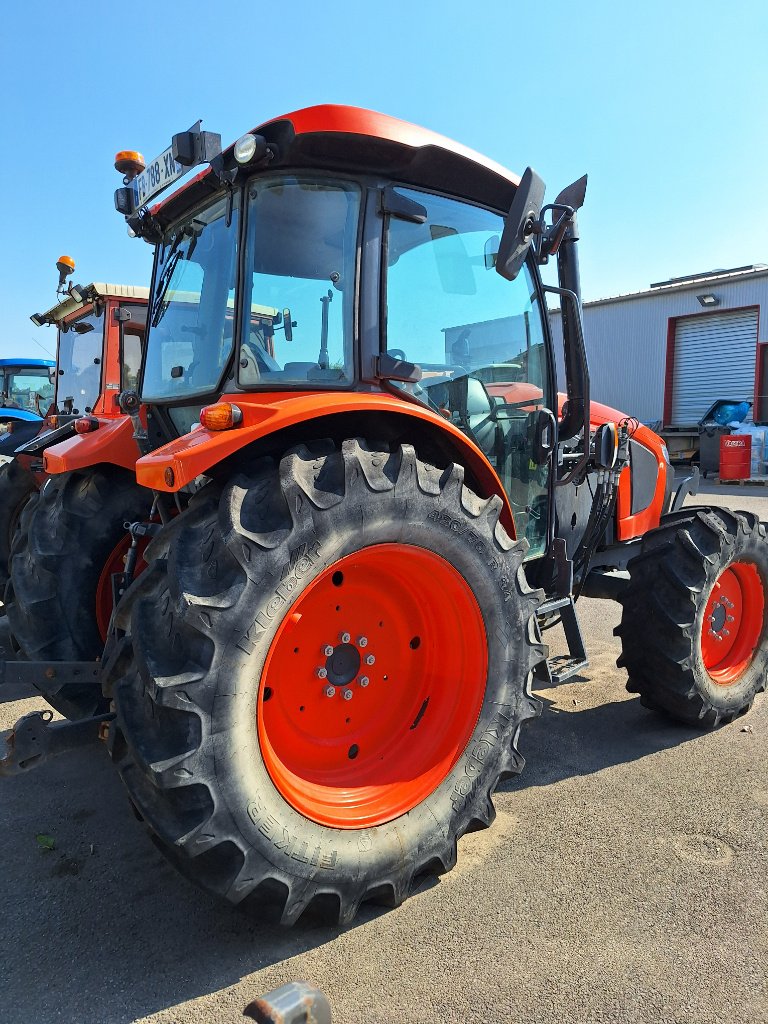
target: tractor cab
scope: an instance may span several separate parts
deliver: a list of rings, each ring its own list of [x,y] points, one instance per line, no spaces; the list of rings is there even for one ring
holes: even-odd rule
[[[57,347],[51,399],[40,434],[17,451],[22,456],[35,458],[33,464],[42,469],[40,458],[47,449],[76,435],[78,420],[111,420],[122,415],[119,403],[120,393],[137,388],[145,333],[149,290],[145,287],[100,283],[70,285],[55,305],[45,312],[31,315],[36,326],[49,325],[57,327]]]

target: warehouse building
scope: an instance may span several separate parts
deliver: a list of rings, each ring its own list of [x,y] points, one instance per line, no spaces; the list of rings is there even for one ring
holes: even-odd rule
[[[697,430],[699,422],[717,399],[751,403],[750,417],[756,424],[768,422],[768,265],[761,264],[671,279],[651,285],[648,290],[584,303],[584,321],[593,399],[630,413],[666,435],[672,449],[682,450]],[[552,315],[556,350],[561,351],[560,315]]]

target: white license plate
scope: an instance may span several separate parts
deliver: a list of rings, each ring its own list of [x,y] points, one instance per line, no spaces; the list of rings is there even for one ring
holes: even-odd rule
[[[136,210],[145,205],[152,197],[183,176],[186,169],[173,159],[172,149],[170,146],[166,151],[149,163],[143,172],[135,178],[133,184]]]

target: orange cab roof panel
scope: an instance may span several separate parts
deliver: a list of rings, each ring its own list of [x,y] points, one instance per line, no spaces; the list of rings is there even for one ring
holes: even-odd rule
[[[469,148],[432,131],[381,113],[350,106],[325,104],[301,109],[263,123],[252,130],[277,147],[277,156],[269,168],[310,168],[373,174],[488,205],[506,212],[520,179],[510,171]],[[164,225],[220,187],[210,168],[206,167],[174,193],[153,207],[152,212]],[[224,151],[225,160],[231,160],[232,145]]]

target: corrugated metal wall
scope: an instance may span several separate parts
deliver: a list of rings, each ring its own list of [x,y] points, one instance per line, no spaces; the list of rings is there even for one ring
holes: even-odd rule
[[[649,423],[663,420],[668,323],[671,317],[689,316],[705,312],[696,298],[697,294],[714,293],[722,300],[718,312],[750,306],[762,306],[758,341],[768,341],[768,272],[759,272],[738,280],[709,280],[678,290],[660,290],[586,304],[584,311],[585,335],[589,359],[592,397]],[[563,390],[562,338],[559,312],[551,317],[557,358],[559,389]]]

